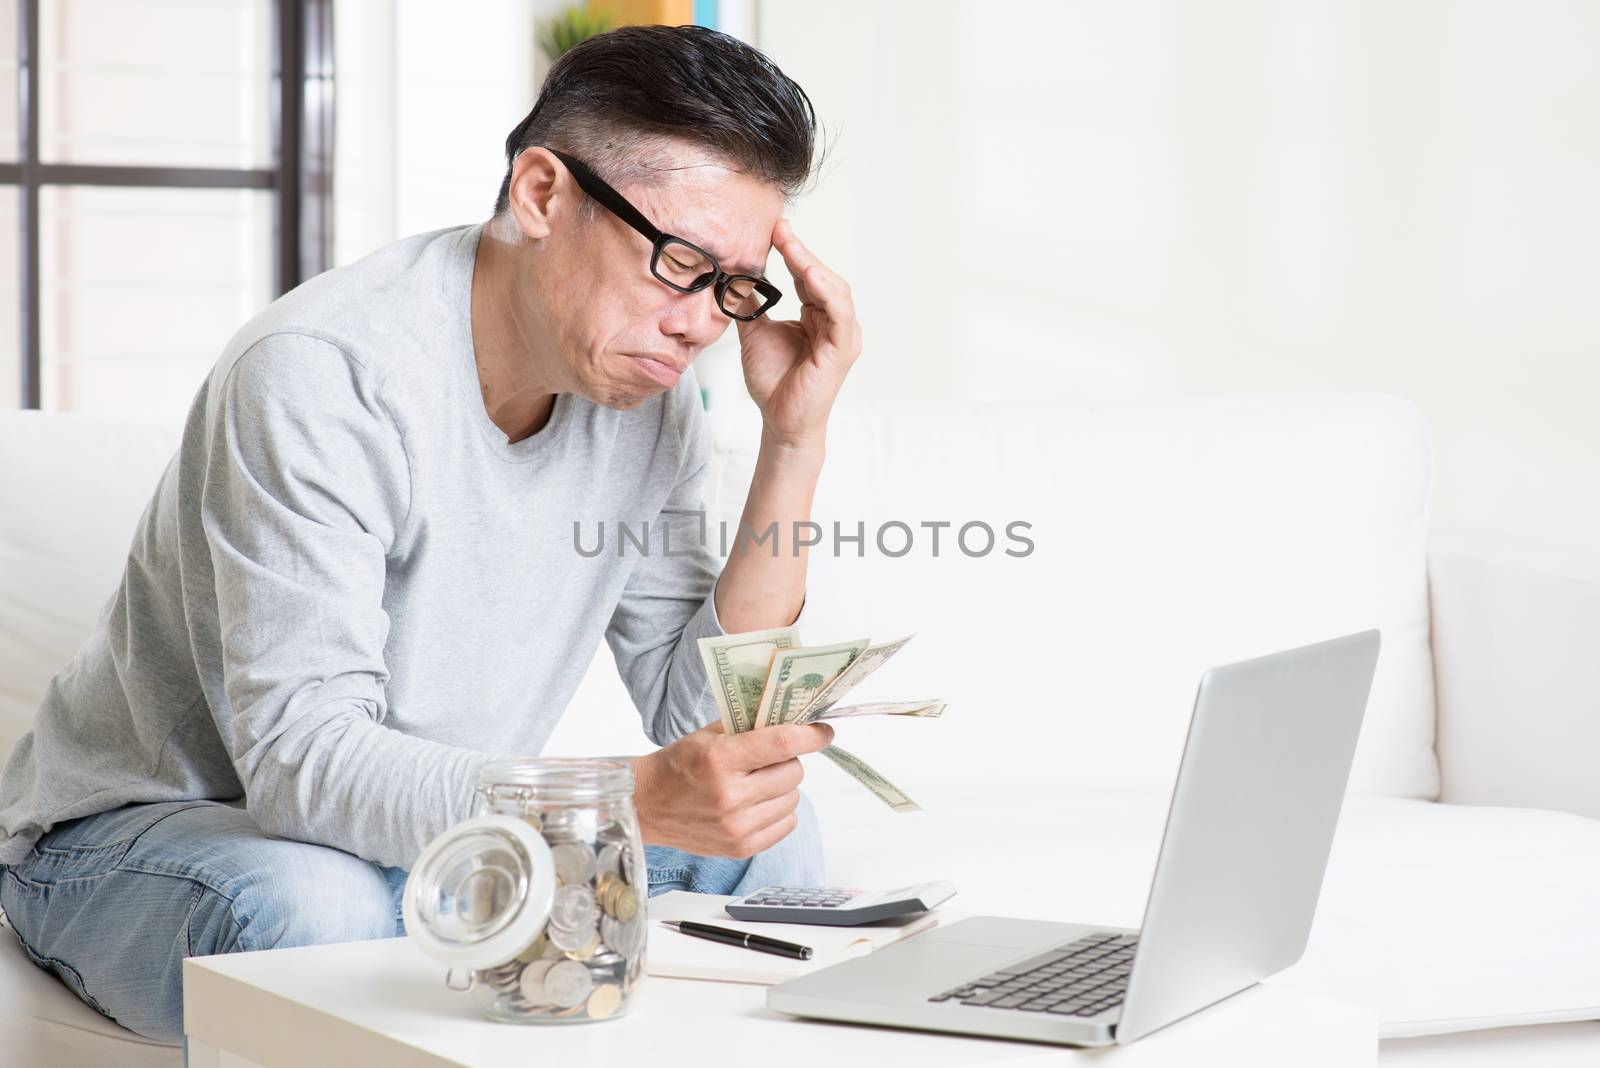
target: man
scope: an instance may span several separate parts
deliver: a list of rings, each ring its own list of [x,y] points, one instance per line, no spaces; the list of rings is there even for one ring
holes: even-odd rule
[[[476,770],[490,757],[539,752],[604,636],[658,749],[634,764],[652,887],[727,892],[821,878],[820,851],[795,759],[831,740],[825,724],[723,736],[695,645],[700,636],[788,625],[802,610],[806,560],[790,551],[734,553],[723,569],[697,535],[710,446],[691,361],[736,321],[748,387],[765,420],[743,520],[756,532],[808,518],[831,404],[861,345],[848,287],[796,237],[781,212],[812,166],[814,117],[806,94],[755,50],[707,29],[624,28],[580,44],[554,65],[534,109],[507,139],[508,168],[492,220],[407,238],[289,292],[232,338],[191,407],[180,448],[138,526],[123,578],[90,639],[55,680],[0,780],[0,902],[32,956],[97,1009],[150,1038],[181,1037],[180,963],[188,955],[396,935],[405,869],[433,836],[470,813]],[[572,525],[603,520],[667,531],[673,552],[578,554]],[[776,290],[760,275],[773,246],[793,275],[798,322],[764,317]]]

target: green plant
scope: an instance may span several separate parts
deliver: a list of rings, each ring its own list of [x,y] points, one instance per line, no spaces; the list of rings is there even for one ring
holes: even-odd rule
[[[577,3],[569,6],[556,15],[541,21],[538,27],[538,45],[551,62],[581,42],[611,28],[613,16],[610,12],[600,11],[590,12]]]

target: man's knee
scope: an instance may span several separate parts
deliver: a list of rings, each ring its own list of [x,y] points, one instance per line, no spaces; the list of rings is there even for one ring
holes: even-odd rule
[[[770,882],[774,884],[786,882],[795,885],[822,885],[825,881],[824,859],[821,828],[810,799],[802,792],[797,810],[797,826],[786,838],[771,849],[757,867],[770,869],[757,875],[771,875]]]
[[[377,865],[326,846],[274,840],[270,849],[264,849],[256,867],[238,879],[228,909],[234,930],[234,948],[246,951],[393,937],[398,934],[392,889]]]

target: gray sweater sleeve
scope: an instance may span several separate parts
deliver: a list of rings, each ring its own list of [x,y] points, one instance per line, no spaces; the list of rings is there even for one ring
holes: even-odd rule
[[[431,837],[469,814],[476,774],[486,755],[399,733],[386,727],[384,648],[390,622],[383,606],[386,555],[408,515],[411,481],[404,441],[362,368],[339,348],[306,335],[274,334],[262,339],[233,364],[215,396],[200,514],[215,581],[227,704],[212,711],[256,822],[269,833],[336,847],[383,865],[408,867]]]
[[[680,474],[659,515],[651,521],[649,556],[639,556],[608,627],[607,638],[621,676],[640,713],[646,735],[662,746],[718,718],[698,648],[698,638],[724,633],[715,611],[714,588],[721,567],[711,548],[715,533],[703,499],[710,473],[710,433],[692,380],[669,396],[682,437]]]

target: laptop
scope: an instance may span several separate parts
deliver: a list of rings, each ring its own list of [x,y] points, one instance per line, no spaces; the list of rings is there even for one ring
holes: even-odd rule
[[[767,1007],[793,1016],[1083,1046],[1126,1044],[1234,994],[1299,960],[1307,941],[1377,661],[1380,633],[1373,630],[1208,670],[1200,683],[1142,924],[1138,930],[988,916],[971,917],[768,989]]]

